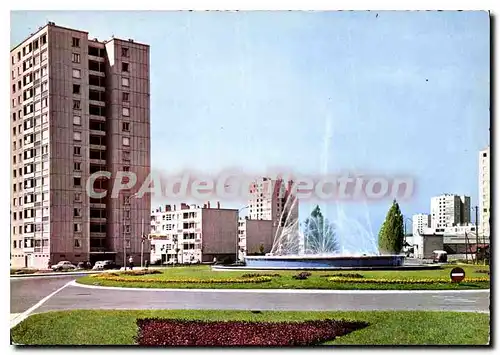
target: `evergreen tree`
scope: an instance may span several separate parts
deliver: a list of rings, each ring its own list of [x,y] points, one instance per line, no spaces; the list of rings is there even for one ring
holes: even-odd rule
[[[385,220],[380,230],[379,235],[379,250],[384,253],[399,254],[403,248],[404,240],[404,235],[403,216],[400,209],[399,205],[395,199],[393,203],[388,212]]]

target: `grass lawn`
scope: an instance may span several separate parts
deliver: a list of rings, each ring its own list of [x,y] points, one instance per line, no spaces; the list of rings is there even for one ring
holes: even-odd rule
[[[264,311],[258,314],[247,311],[176,310],[137,311],[77,310],[52,312],[33,315],[13,328],[10,333],[14,342],[27,345],[99,345],[112,344],[119,345],[134,344],[134,338],[137,334],[136,318],[154,317],[196,320],[237,320],[278,322],[283,321],[298,321],[324,319],[363,321],[370,323],[367,327],[324,344],[333,345],[349,344],[354,345],[485,345],[489,342],[489,314],[448,312],[412,311],[307,312],[290,312]]]
[[[77,281],[83,284],[93,285],[146,288],[229,288],[250,289],[254,288],[265,289],[398,289],[484,289],[490,287],[489,282],[466,282],[466,280],[459,284],[451,283],[419,284],[404,284],[345,282],[337,282],[329,281],[327,277],[321,277],[321,275],[344,274],[362,274],[364,279],[401,279],[405,280],[418,279],[449,279],[449,275],[453,265],[447,266],[440,269],[428,270],[411,270],[405,271],[401,270],[387,271],[311,271],[311,276],[305,280],[297,280],[292,277],[300,271],[264,271],[260,272],[248,271],[212,271],[210,266],[203,265],[202,266],[174,267],[162,269],[162,273],[142,276],[123,276],[132,280],[141,278],[156,279],[216,279],[239,278],[244,274],[252,273],[269,274],[279,273],[281,277],[273,277],[270,282],[244,284],[244,283],[233,284],[229,283],[212,284],[194,283],[127,282],[98,279],[90,276],[80,277]],[[462,265],[467,277],[471,278],[488,277],[486,273],[478,273],[477,270],[486,270],[489,266]]]

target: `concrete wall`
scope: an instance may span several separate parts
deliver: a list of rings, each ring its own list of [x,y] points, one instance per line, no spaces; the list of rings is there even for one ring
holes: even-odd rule
[[[214,255],[221,255],[232,256],[232,259],[235,259],[237,250],[237,234],[238,210],[226,209],[202,208],[202,249],[203,261],[212,261]]]
[[[273,242],[276,229],[273,225],[275,223],[270,220],[249,220],[251,219],[245,221],[246,225],[246,241],[247,255],[259,253],[259,250],[261,243],[264,247],[264,253],[269,253],[271,250]]]

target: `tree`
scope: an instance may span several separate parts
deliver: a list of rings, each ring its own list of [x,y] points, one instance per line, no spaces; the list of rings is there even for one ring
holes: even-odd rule
[[[323,215],[319,206],[317,205],[311,213],[311,216],[305,220],[304,227],[304,249],[306,254],[324,254],[335,253],[340,248],[336,238],[334,225],[329,222]]]
[[[403,216],[400,209],[399,205],[395,199],[393,203],[388,212],[385,220],[379,232],[379,251],[386,253],[395,253],[399,254],[403,248],[404,240],[404,235]]]

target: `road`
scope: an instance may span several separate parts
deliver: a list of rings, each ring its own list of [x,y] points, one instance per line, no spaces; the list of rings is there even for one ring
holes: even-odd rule
[[[24,315],[16,323],[22,320],[29,314],[57,310],[84,309],[228,309],[251,310],[420,310],[447,311],[489,312],[490,298],[489,290],[447,291],[384,291],[298,290],[242,290],[226,289],[192,290],[186,289],[182,290],[120,289],[78,285],[74,281],[76,276],[63,276],[61,277],[46,277],[11,279],[11,313]]]

